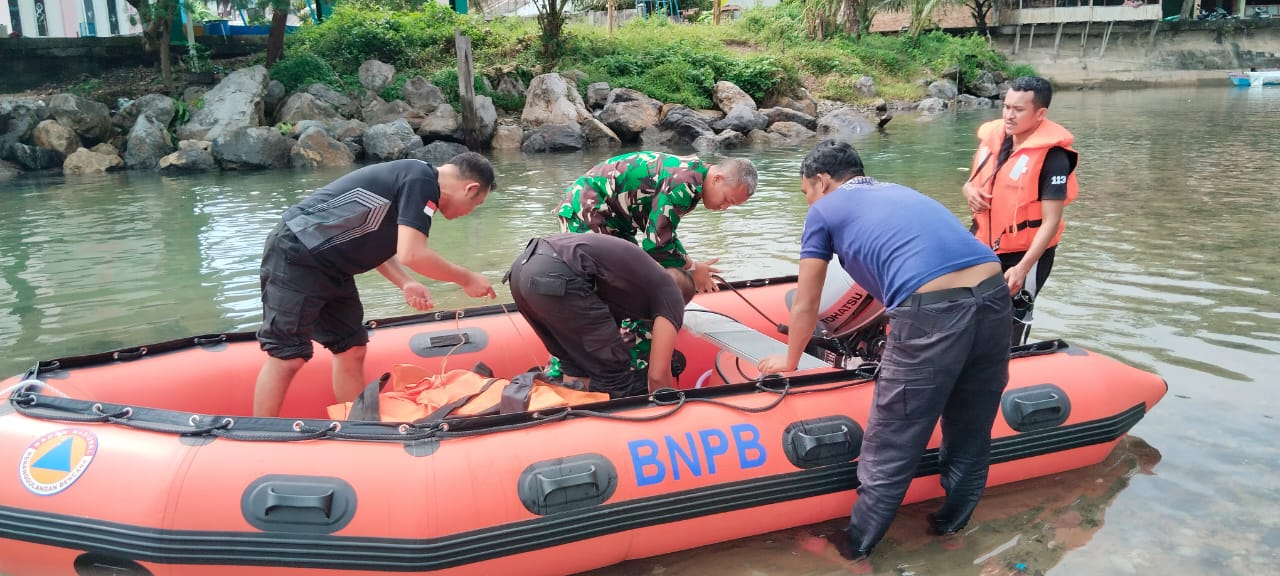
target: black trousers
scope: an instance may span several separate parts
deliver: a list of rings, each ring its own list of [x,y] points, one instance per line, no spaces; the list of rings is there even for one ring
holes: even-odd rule
[[[1056,245],[1046,249],[1028,274],[1024,284],[1023,290],[1029,294],[1030,299],[1020,299],[1015,297],[1015,303],[1013,311],[1013,325],[1010,345],[1015,346],[1023,344],[1027,341],[1033,319],[1034,302],[1047,280],[1053,267],[1056,251]],[[998,254],[1001,261],[1002,270],[1006,271],[1020,263],[1026,252]]]
[[[874,399],[858,465],[859,497],[851,513],[850,542],[868,552],[883,536],[895,516],[935,427],[941,417],[941,482],[946,494],[945,503],[935,516],[935,526],[943,530],[956,529],[966,524],[985,488],[990,460],[990,434],[1008,376],[1011,303],[1003,277],[997,274],[975,287],[913,295],[889,313],[890,331],[875,388]]]
[[[551,248],[540,239],[534,239],[513,264],[508,277],[514,301],[548,351],[559,358],[565,376],[591,377],[591,391],[607,392],[613,398],[647,394],[647,372],[631,369],[630,350],[619,333],[619,323],[612,315],[606,303],[597,295],[591,282],[575,274]]]

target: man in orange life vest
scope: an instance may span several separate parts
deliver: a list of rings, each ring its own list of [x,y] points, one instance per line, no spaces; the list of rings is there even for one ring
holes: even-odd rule
[[[1025,343],[1031,319],[1031,302],[1043,287],[1052,267],[1058,243],[1064,226],[1063,208],[1077,197],[1078,187],[1075,172],[1079,155],[1070,147],[1074,136],[1060,125],[1046,118],[1052,95],[1052,87],[1047,80],[1037,77],[1020,77],[1012,83],[1004,101],[1003,118],[984,123],[976,132],[981,143],[973,159],[971,175],[962,190],[973,216],[975,235],[994,250],[1000,259],[1011,294],[1015,296],[1014,327],[1011,344]]]

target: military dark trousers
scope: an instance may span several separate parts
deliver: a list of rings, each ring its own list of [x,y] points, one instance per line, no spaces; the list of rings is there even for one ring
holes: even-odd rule
[[[647,394],[647,372],[631,369],[629,348],[620,335],[618,322],[612,315],[607,305],[597,294],[591,282],[575,274],[547,243],[535,238],[513,264],[507,278],[516,305],[550,353],[558,357],[565,376],[591,377],[591,391],[607,392],[613,398]]]
[[[960,288],[913,295],[889,312],[890,332],[879,373],[858,466],[859,498],[852,510],[849,540],[856,549],[868,552],[882,538],[894,518],[940,417],[943,437],[940,452],[942,484],[947,494],[944,504],[935,516],[935,529],[947,532],[965,526],[984,490],[990,461],[990,433],[1008,377],[1011,306],[1007,285],[999,274],[972,288]]]

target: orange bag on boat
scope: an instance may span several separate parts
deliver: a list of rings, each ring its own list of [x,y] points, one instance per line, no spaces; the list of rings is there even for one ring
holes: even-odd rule
[[[445,418],[505,414],[608,401],[608,394],[578,390],[542,379],[539,372],[527,372],[509,380],[489,377],[470,370],[453,370],[441,375],[416,365],[398,364],[376,381],[370,383],[354,402],[336,404],[328,407],[328,414],[331,419],[376,420],[387,422],[411,422],[427,418],[441,421]]]

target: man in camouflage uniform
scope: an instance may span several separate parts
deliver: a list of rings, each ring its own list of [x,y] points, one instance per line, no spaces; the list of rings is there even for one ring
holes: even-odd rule
[[[748,159],[732,158],[715,165],[707,165],[696,156],[679,156],[657,152],[643,151],[619,155],[599,163],[567,188],[565,200],[557,210],[562,232],[610,234],[638,244],[663,267],[684,269],[691,274],[698,293],[718,290],[710,275],[720,270],[713,267],[718,258],[698,262],[689,256],[675,233],[681,217],[693,210],[700,201],[709,209],[718,211],[745,203],[754,193],[758,177],[754,166]],[[624,341],[630,344],[632,369],[646,370],[652,329],[644,320],[624,318],[618,320]],[[553,376],[560,375],[559,360],[552,355],[547,372]],[[637,232],[643,232],[643,238],[637,242]]]
[[[568,187],[565,200],[557,210],[563,232],[592,232],[609,234],[637,243],[663,267],[682,267],[691,273],[699,292],[717,290],[711,276],[716,258],[699,263],[690,258],[676,235],[676,229],[682,216],[693,210],[700,201],[710,210],[722,210],[746,202],[754,192],[757,180],[757,170],[749,160],[736,158],[714,165],[704,164],[697,156],[678,156],[656,152],[635,152],[614,157],[598,164]],[[643,238],[637,242],[637,233],[643,233]]]

